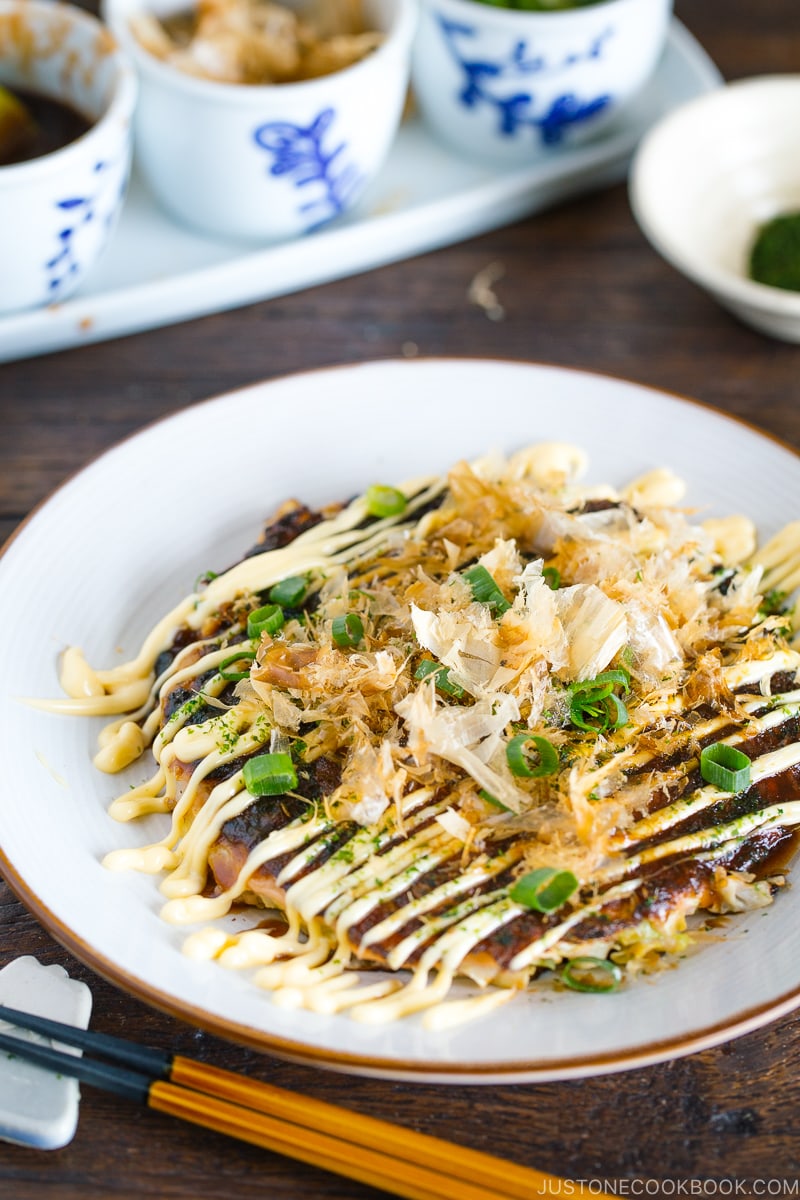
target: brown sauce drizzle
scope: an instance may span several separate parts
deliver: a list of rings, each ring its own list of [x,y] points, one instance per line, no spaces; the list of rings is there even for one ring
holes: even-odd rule
[[[786,873],[792,865],[794,860],[800,851],[800,827],[782,830],[783,836],[775,841],[768,854],[763,858],[759,864],[757,873],[760,878],[765,878]]]

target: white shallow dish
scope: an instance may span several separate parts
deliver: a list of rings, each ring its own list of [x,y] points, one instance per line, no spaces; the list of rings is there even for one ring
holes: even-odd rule
[[[774,217],[800,211],[800,74],[742,79],[684,104],[657,123],[640,144],[631,168],[630,195],[633,212],[645,235],[664,258],[747,325],[782,340],[800,343],[800,293],[756,283],[749,276],[750,253],[760,227]]]
[[[418,117],[404,123],[385,167],[352,214],[313,235],[283,244],[263,247],[207,238],[180,225],[158,208],[135,171],[119,226],[105,257],[74,297],[62,304],[0,318],[0,361],[12,360],[157,327],[292,292],[450,244],[516,220],[577,194],[624,180],[633,151],[646,130],[673,108],[718,86],[720,74],[703,50],[679,22],[674,20],[659,68],[633,110],[596,144],[550,152],[523,168],[502,169],[468,161],[437,142]]]
[[[60,1149],[71,1141],[77,1129],[79,1111],[80,1089],[77,1079],[48,1071],[12,1054],[4,1053],[0,1057],[0,1139],[42,1150]],[[31,956],[22,956],[7,963],[0,970],[0,1002],[3,1006],[84,1029],[88,1027],[92,1005],[91,991],[85,983],[71,979],[63,968],[55,964],[46,966]],[[53,1045],[52,1039],[44,1039],[0,1020],[0,1031],[25,1040]],[[81,1051],[69,1050],[77,1055]]]
[[[559,993],[544,985],[518,997],[497,1015],[451,1031],[428,1033],[416,1017],[383,1028],[279,1007],[244,974],[188,960],[180,950],[187,931],[164,923],[158,915],[163,899],[152,876],[109,873],[99,861],[110,848],[144,844],[162,835],[165,817],[119,826],[105,812],[112,797],[151,772],[144,761],[117,778],[100,775],[91,764],[99,722],[53,716],[24,707],[19,696],[57,696],[57,655],[68,643],[82,646],[91,662],[103,666],[133,655],[150,626],[190,589],[199,572],[228,563],[250,546],[262,521],[282,498],[298,495],[312,505],[350,495],[374,481],[402,480],[499,447],[509,451],[533,440],[574,441],[591,451],[590,479],[620,484],[658,465],[668,465],[688,479],[688,502],[709,516],[741,511],[743,476],[747,477],[747,506],[764,537],[795,515],[800,483],[800,458],[787,448],[708,408],[618,380],[554,368],[485,361],[389,361],[294,376],[209,401],[155,425],[109,452],[61,488],[8,545],[0,562],[0,723],[5,743],[5,801],[0,810],[0,866],[15,891],[54,935],[87,963],[136,995],[207,1029],[270,1052],[341,1070],[434,1082],[532,1081],[614,1071],[689,1053],[757,1027],[800,1004],[800,898],[790,888],[770,909],[730,920],[722,936],[658,977],[636,981],[611,997]]]

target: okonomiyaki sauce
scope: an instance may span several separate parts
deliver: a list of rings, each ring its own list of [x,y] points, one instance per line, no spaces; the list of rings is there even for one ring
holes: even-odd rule
[[[800,851],[800,830],[795,829],[790,831],[761,862],[758,867],[758,877],[765,878],[781,874],[789,870]]]

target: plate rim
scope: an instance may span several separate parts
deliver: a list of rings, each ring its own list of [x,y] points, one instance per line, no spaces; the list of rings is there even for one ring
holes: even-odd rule
[[[24,906],[60,944],[107,981],[176,1019],[191,1024],[212,1035],[259,1051],[311,1066],[352,1074],[419,1083],[443,1084],[464,1083],[494,1085],[500,1083],[542,1083],[597,1076],[649,1066],[705,1050],[754,1031],[794,1011],[800,1004],[800,985],[775,999],[752,1007],[730,1018],[692,1032],[687,1036],[658,1040],[627,1050],[548,1060],[509,1064],[504,1062],[458,1063],[417,1060],[401,1064],[399,1059],[337,1051],[293,1040],[223,1018],[188,1003],[175,1002],[169,994],[110,963],[97,954],[27,888],[0,848],[0,862],[6,882]]]
[[[100,954],[39,898],[34,887],[22,877],[0,844],[0,873],[17,899],[60,945],[100,976],[142,1002],[213,1035],[259,1051],[320,1068],[366,1076],[420,1083],[454,1084],[538,1083],[589,1077],[648,1066],[705,1050],[759,1029],[800,1007],[800,984],[770,999],[683,1035],[649,1041],[631,1048],[543,1060],[459,1062],[416,1059],[411,1061],[377,1055],[344,1051],[288,1038],[215,1013],[179,999]],[[624,385],[714,415],[789,453],[800,463],[800,450],[778,435],[741,416],[724,411],[709,402],[610,372],[543,361],[489,356],[430,356],[409,359],[392,357],[351,361],[285,372],[198,400],[149,421],[91,457],[40,500],[0,547],[0,561],[40,514],[77,478],[123,446],[197,410],[288,381],[360,369],[414,369],[415,365],[461,366],[473,364],[551,371]]]

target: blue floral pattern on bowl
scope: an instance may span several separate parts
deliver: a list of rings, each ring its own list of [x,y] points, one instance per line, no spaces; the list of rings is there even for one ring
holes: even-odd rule
[[[310,197],[299,203],[297,211],[307,216],[306,232],[318,227],[344,212],[363,180],[355,164],[342,162],[347,150],[347,142],[341,141],[332,149],[326,149],[326,135],[332,133],[336,115],[334,109],[329,107],[320,112],[307,128],[284,121],[267,122],[256,129],[254,135],[255,143],[273,157],[269,172],[274,177],[286,176],[296,189],[312,188]]]
[[[68,196],[53,203],[64,220],[57,232],[57,248],[45,265],[49,300],[54,301],[76,286],[86,267],[81,249],[82,233],[90,226],[102,225],[102,230],[96,229],[93,236],[104,238],[111,226],[123,197],[125,177],[120,187],[113,186],[110,204],[108,198],[107,174],[114,164],[99,160],[93,167],[93,179],[84,194]]]
[[[584,99],[567,90],[552,100],[544,111],[537,111],[536,93],[531,88],[537,77],[550,79],[561,74],[567,76],[574,65],[602,58],[605,45],[615,32],[611,26],[590,40],[589,45],[566,53],[557,60],[548,59],[523,39],[515,39],[504,58],[491,61],[470,56],[467,42],[479,34],[474,26],[439,16],[438,20],[449,51],[463,74],[464,80],[458,99],[468,109],[483,104],[493,106],[498,118],[498,133],[510,139],[521,132],[532,128],[545,145],[554,145],[561,142],[567,129],[593,117],[608,107],[614,97],[606,93]],[[504,95],[499,94],[493,84],[503,84]]]

